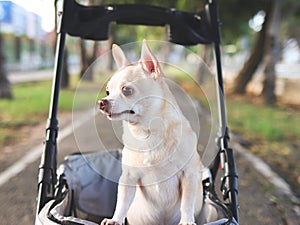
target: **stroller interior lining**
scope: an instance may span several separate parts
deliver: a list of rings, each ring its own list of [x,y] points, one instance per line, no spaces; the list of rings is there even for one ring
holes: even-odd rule
[[[49,222],[40,224],[69,224],[76,225],[80,224],[93,225],[97,224],[105,217],[112,217],[116,202],[118,184],[114,181],[118,180],[121,174],[121,155],[119,150],[111,150],[109,151],[103,151],[81,154],[68,155],[65,160],[60,166],[58,170],[58,174],[61,186],[59,189],[62,193],[57,193],[57,199],[48,202],[39,215],[40,218],[46,217]],[[228,214],[227,208],[217,199],[209,191],[209,189],[205,189],[205,197],[202,216],[204,215],[207,224],[237,224],[232,220],[232,216]],[[211,178],[206,167],[204,170],[203,182]],[[87,220],[94,217],[94,222]]]

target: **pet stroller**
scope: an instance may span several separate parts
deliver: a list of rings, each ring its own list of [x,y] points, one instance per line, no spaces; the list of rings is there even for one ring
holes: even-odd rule
[[[111,21],[120,24],[162,26],[167,25],[169,30],[169,42],[181,45],[194,45],[199,44],[212,45],[214,49],[217,75],[215,76],[219,126],[219,130],[215,143],[215,147],[218,153],[203,175],[204,198],[203,209],[203,216],[208,218],[212,212],[219,218],[207,222],[207,224],[238,224],[238,209],[237,194],[238,190],[237,175],[233,153],[229,146],[229,132],[227,126],[221,62],[219,20],[217,6],[217,0],[209,0],[202,12],[191,13],[160,7],[145,5],[121,5],[83,6],[72,0],[56,0],[57,26],[57,43],[51,101],[46,133],[45,145],[39,169],[36,224],[69,224],[75,225],[84,224],[91,225],[100,224],[102,217],[111,217],[115,207],[117,191],[117,183],[107,180],[103,174],[109,173],[117,181],[121,173],[121,166],[116,159],[121,159],[121,154],[116,150],[69,155],[63,164],[57,170],[57,147],[58,125],[57,117],[58,105],[65,39],[67,34],[85,39],[98,40],[107,40],[109,36],[109,28]],[[81,219],[76,209],[84,211],[87,216]],[[97,167],[98,172],[89,166],[89,162]],[[217,185],[217,174],[221,179],[221,183]],[[220,187],[221,192],[217,194],[216,186]],[[222,201],[217,195],[222,195]]]

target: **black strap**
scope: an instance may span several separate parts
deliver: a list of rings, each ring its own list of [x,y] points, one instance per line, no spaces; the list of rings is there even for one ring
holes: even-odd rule
[[[52,213],[51,215],[51,210],[59,203],[61,202],[57,200],[56,201],[55,200],[51,206],[50,205],[49,211],[47,215],[47,218],[52,221],[58,224],[63,225],[84,225],[83,223],[73,222],[75,221],[64,220],[60,220],[56,218]]]
[[[230,225],[233,220],[233,216],[231,211],[229,209],[227,205],[225,204],[220,200],[219,199],[216,194],[216,193],[208,191],[208,193],[207,194],[209,199],[217,206],[221,208],[226,215],[226,216],[228,219],[229,220],[222,224],[223,225]]]
[[[49,212],[47,216],[48,218],[49,219],[54,222],[61,225],[84,225],[83,223],[73,222],[75,221],[64,220],[60,220],[56,218]]]

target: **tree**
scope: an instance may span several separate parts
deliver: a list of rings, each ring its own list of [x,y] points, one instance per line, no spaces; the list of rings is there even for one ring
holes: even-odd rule
[[[282,32],[279,33],[283,34],[287,34],[289,36],[286,38],[292,38],[296,40],[299,46],[300,44],[300,29],[295,29],[296,26],[297,28],[300,22],[300,1],[298,0],[287,0],[283,2],[281,2],[282,19],[283,18],[281,22],[282,26],[281,25]]]
[[[3,43],[2,36],[0,33],[0,98],[11,99],[13,99],[13,97],[11,89],[10,83],[7,77],[7,72],[5,66],[5,58],[3,52]]]
[[[203,84],[205,80],[205,77],[210,73],[208,68],[209,68],[211,62],[213,57],[212,58],[212,53],[211,49],[209,45],[204,45],[202,48],[200,45],[199,50],[199,55],[202,60],[200,64],[198,66],[196,73],[196,79],[199,84]]]
[[[84,77],[84,75],[88,68],[95,60],[97,55],[98,43],[99,42],[95,41],[93,43],[92,51],[89,55],[86,47],[86,41],[82,39],[79,39],[80,49],[81,62],[80,77],[86,80],[93,80],[93,78],[92,71],[91,71],[87,74]]]
[[[279,30],[280,20],[280,0],[273,0],[271,4],[270,21],[267,32],[266,36],[265,45],[265,60],[264,77],[262,95],[266,103],[272,105],[276,102],[275,89],[276,74],[275,73],[275,66],[279,58],[280,54],[280,49],[278,41]]]
[[[253,44],[252,50],[248,59],[245,63],[242,68],[239,72],[234,82],[233,92],[237,94],[244,94],[246,91],[246,87],[249,82],[252,78],[259,65],[263,59],[266,40],[267,31],[270,23],[269,22],[270,13],[271,5],[271,1],[268,1],[269,4],[267,4],[265,9],[264,10],[266,14],[264,23],[263,24],[261,31],[259,32],[254,45]]]
[[[64,50],[64,57],[63,61],[64,61],[62,69],[62,70],[61,87],[64,88],[68,88],[70,83],[70,76],[68,62],[68,50],[66,47]]]
[[[93,72],[91,71],[83,77],[89,66],[90,65],[94,62],[97,56],[98,44],[97,40],[93,42],[93,45],[91,53],[89,54],[86,47],[86,41],[82,39],[79,39],[80,50],[81,66],[80,73],[80,77],[87,80],[93,80]],[[100,5],[104,4],[104,0],[88,0],[86,5]]]
[[[235,45],[240,38],[245,36],[245,35],[249,36],[251,35],[249,27],[249,20],[255,16],[261,10],[265,11],[267,7],[266,6],[266,0],[243,0],[242,2],[239,0],[228,0],[224,1],[218,1],[220,17],[222,24],[221,23],[222,39],[222,45],[226,45],[231,44]]]
[[[274,104],[276,100],[275,91],[276,77],[275,70],[275,66],[280,57],[281,50],[280,43],[286,39],[293,38],[297,40],[300,44],[300,34],[299,29],[294,29],[300,22],[299,16],[300,14],[300,2],[297,0],[288,0],[284,1],[278,0],[266,0],[267,6],[265,9],[266,15],[265,21],[256,43],[253,48],[249,58],[235,80],[234,88],[234,92],[240,94],[245,93],[246,86],[251,79],[258,66],[261,64],[263,65],[263,72],[264,78],[263,85],[263,89],[261,94],[267,104]],[[280,19],[280,13],[282,16],[283,20]]]

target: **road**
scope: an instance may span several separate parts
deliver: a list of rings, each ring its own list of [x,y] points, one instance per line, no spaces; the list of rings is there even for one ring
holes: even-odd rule
[[[53,70],[37,70],[35,71],[21,71],[11,72],[8,74],[8,78],[11,84],[14,84],[23,82],[27,82],[47,80],[51,80],[53,75]]]
[[[43,69],[45,70],[41,70],[17,71],[12,71],[8,73],[8,79],[12,85],[13,84],[14,84],[26,82],[34,82],[38,81],[51,80],[53,77],[53,69]],[[71,75],[77,75],[79,72],[79,70],[78,66],[74,65],[73,65],[69,71]]]
[[[239,178],[240,224],[299,224],[300,218],[295,212],[295,205],[278,191],[268,180],[255,170],[251,164],[240,154],[236,155]],[[37,178],[39,159],[33,161],[22,171],[0,187],[0,225],[18,225],[16,224],[29,225],[34,224],[36,203],[37,183]],[[115,149],[121,146],[120,140],[114,135],[120,136],[119,129],[116,124],[112,127],[110,122],[100,114],[97,114],[92,116],[84,115],[84,123],[59,142],[58,147],[59,152],[57,161],[62,162],[64,156],[74,152],[93,151],[103,149]],[[2,172],[9,166],[24,156],[35,146],[43,142],[45,124],[43,123],[31,130],[31,138],[11,148],[6,148],[2,150],[7,157],[0,157],[0,168]],[[70,113],[60,116],[60,126],[62,131],[72,122]],[[75,118],[76,120],[82,117]]]

